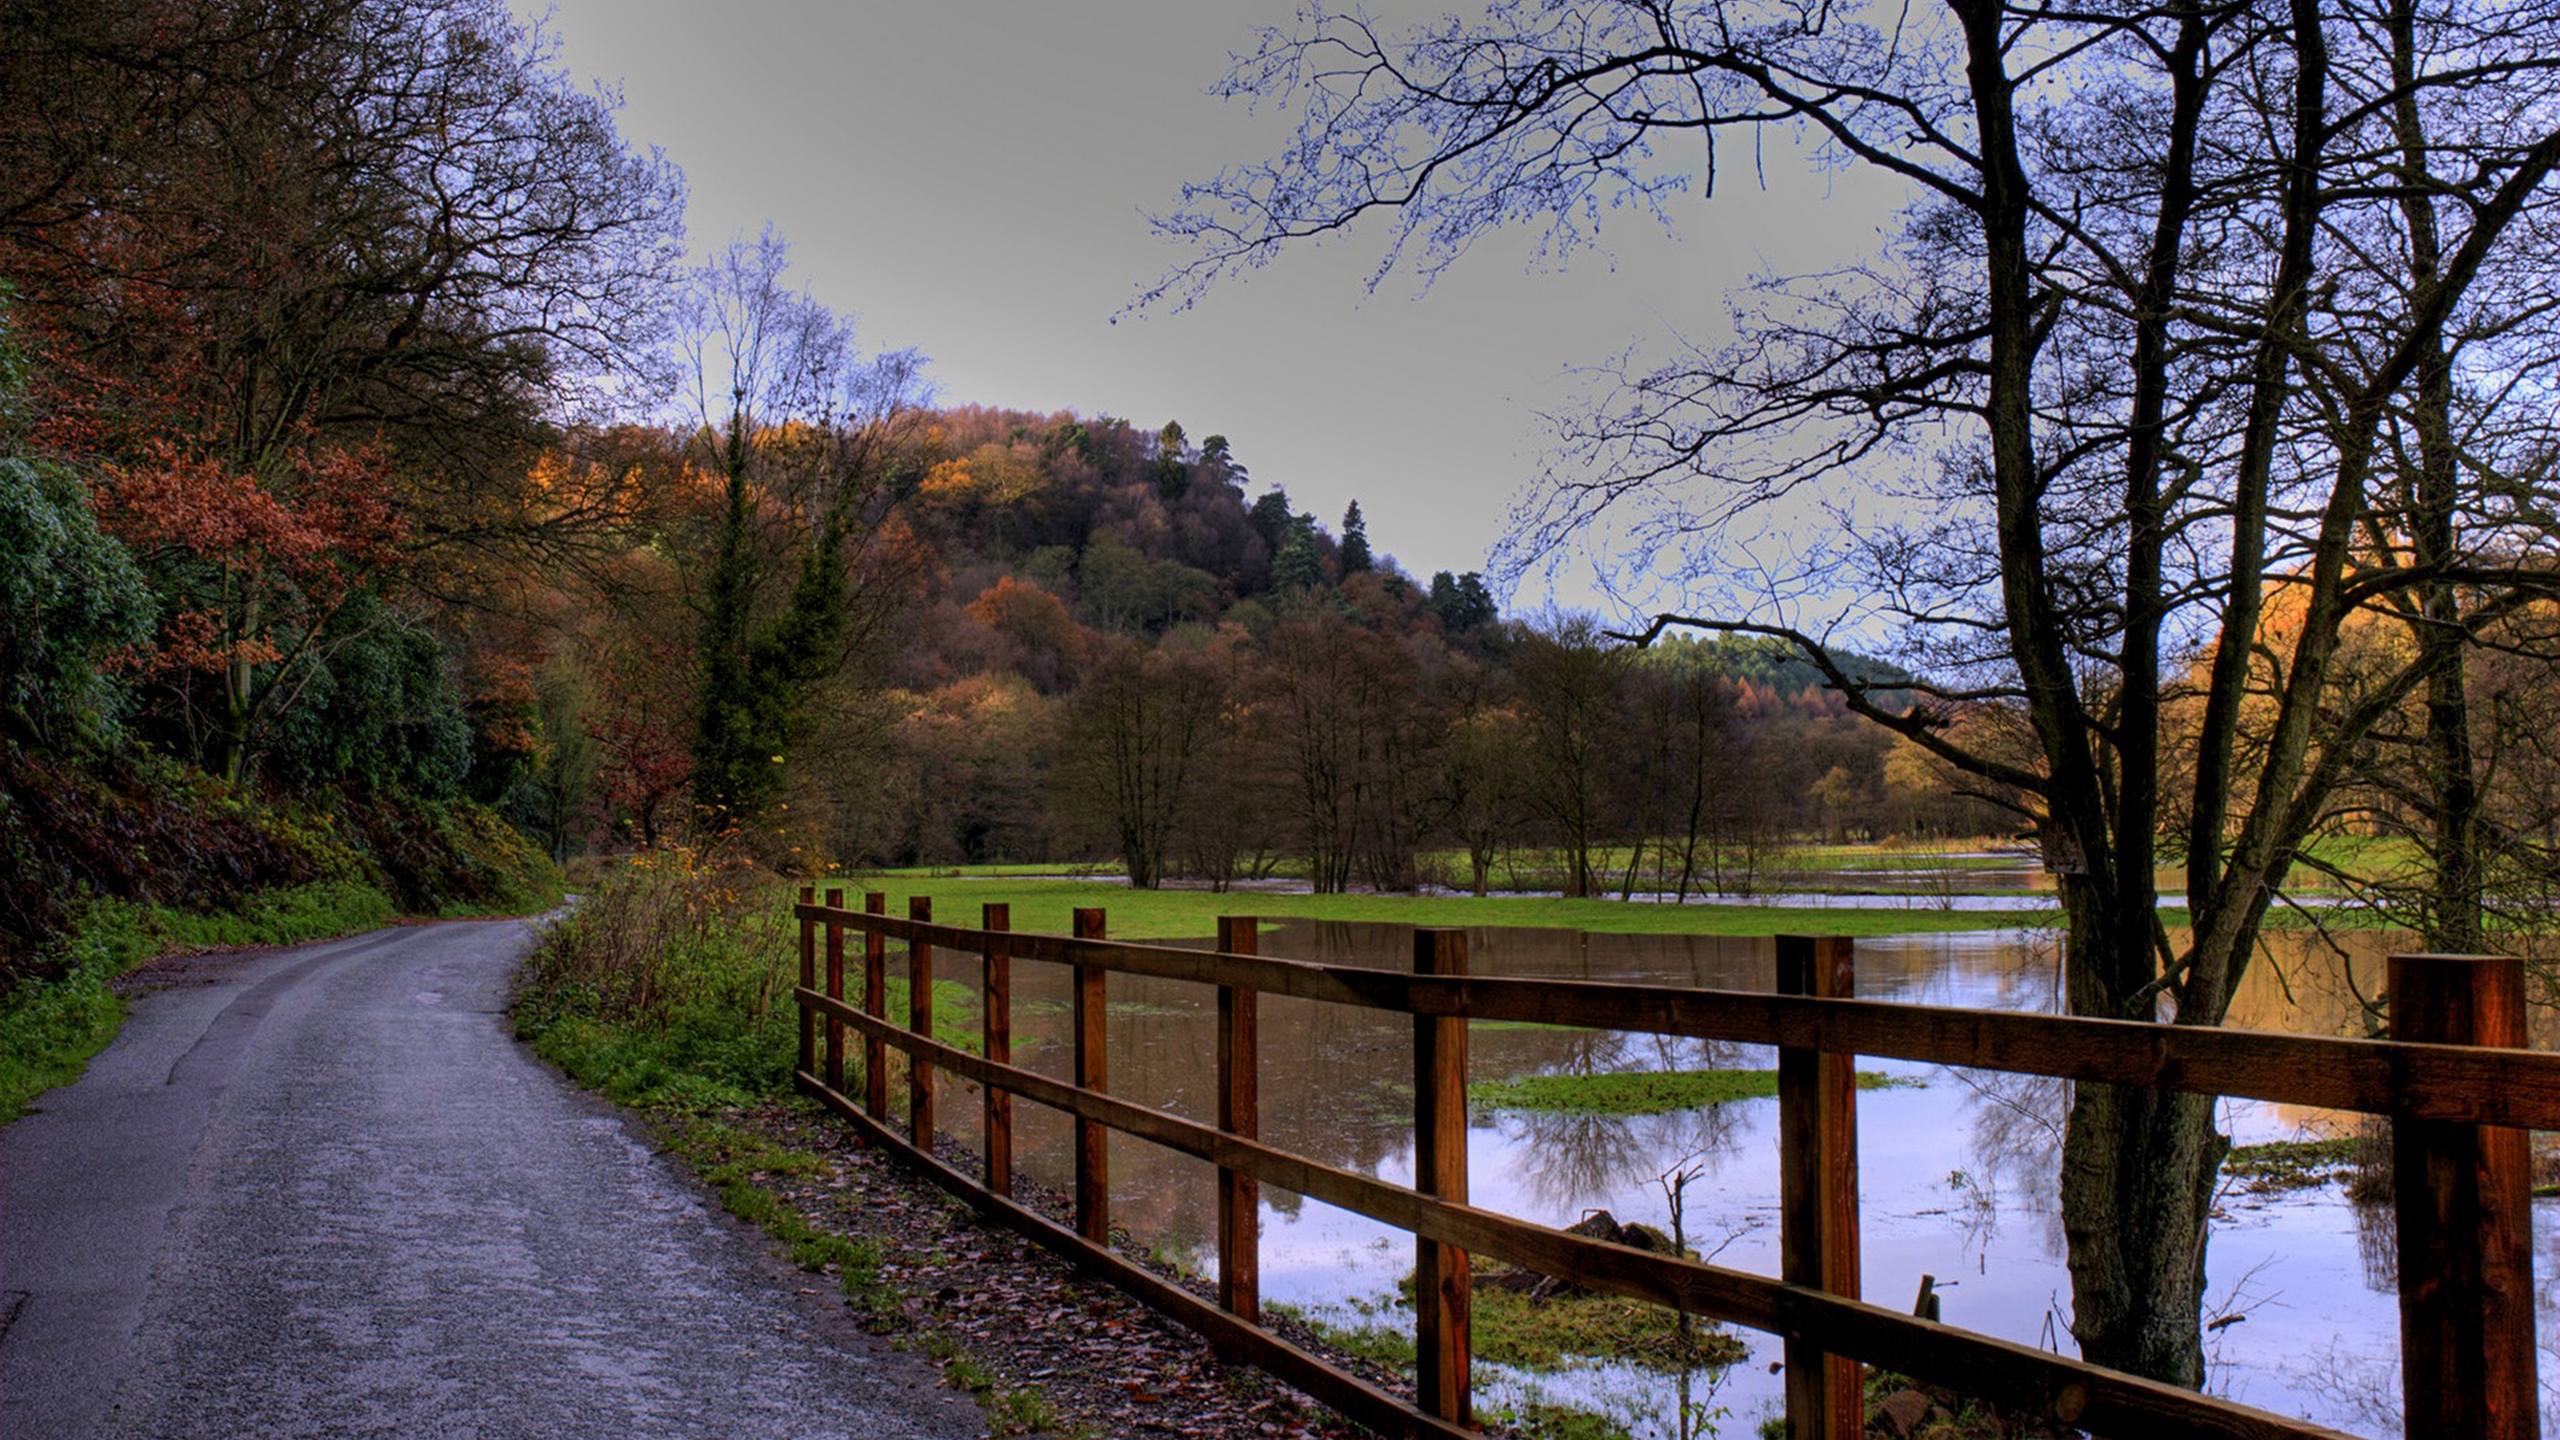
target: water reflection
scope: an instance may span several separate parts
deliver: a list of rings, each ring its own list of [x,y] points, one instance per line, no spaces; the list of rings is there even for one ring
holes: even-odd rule
[[[1655,1183],[1674,1160],[1697,1165],[1711,1177],[1737,1149],[1745,1106],[1725,1105],[1671,1115],[1634,1117],[1595,1114],[1510,1112],[1492,1116],[1490,1123],[1506,1153],[1523,1159],[1522,1188],[1536,1201],[1541,1213],[1579,1219],[1588,1210],[1612,1208],[1630,1191]]]
[[[1905,1307],[1924,1274],[1937,1278],[1946,1320],[2008,1339],[2067,1350],[2068,1279],[2056,1192],[2063,1081],[1866,1060],[1861,1065],[1922,1083],[1860,1095],[1863,1287],[1877,1302]],[[2242,1317],[2213,1334],[2216,1393],[2378,1435],[2398,1342],[2388,1215],[2359,1211],[2332,1188],[2272,1195],[2226,1194],[2210,1252],[2209,1308]],[[1646,1117],[1482,1113],[1472,1117],[1470,1160],[1474,1203],[1543,1223],[1569,1225],[1593,1208],[1668,1228],[1664,1172],[1689,1162],[1702,1172],[1685,1196],[1690,1243],[1746,1270],[1777,1273],[1776,1106],[1760,1100]],[[1261,1006],[1263,1134],[1272,1142],[1329,1164],[1408,1183],[1412,1164],[1411,1020],[1403,1016],[1266,996]],[[1484,929],[1470,932],[1473,972],[1766,991],[1775,981],[1767,940]],[[1863,998],[2024,1011],[2058,1008],[2055,937],[2005,930],[1862,940],[1857,991]],[[1390,1302],[1413,1257],[1409,1236],[1332,1207],[1266,1188],[1263,1269],[1266,1298],[1347,1316],[1351,1302]],[[1206,987],[1116,975],[1111,980],[1112,1090],[1204,1122],[1214,1117],[1214,1010]],[[2364,1035],[2392,936],[2286,934],[2243,984],[2232,1023],[2307,1033]],[[1725,1433],[1746,1434],[1777,1402],[1776,1345],[1765,1340],[1713,1390],[1615,1365],[1494,1385],[1605,1407],[1642,1436],[1683,1436],[1713,1409],[1730,1411]],[[1482,1022],[1471,1028],[1472,1078],[1771,1066],[1765,1047]],[[1199,1161],[1117,1134],[1111,1138],[1115,1216],[1139,1241],[1206,1273],[1214,1271],[1214,1172]],[[1392,969],[1410,966],[1410,930],[1397,926],[1293,921],[1264,927],[1264,953]],[[1017,1032],[1031,1068],[1065,1077],[1066,976],[1056,966],[1016,962]],[[2223,1126],[2241,1143],[2346,1133],[2356,1118],[2297,1107],[2224,1101]],[[1017,1105],[1021,1169],[1052,1186],[1071,1181],[1066,1121],[1026,1102]],[[953,1130],[974,1145],[977,1111],[966,1086],[944,1103]],[[2549,1242],[2560,1213],[2545,1205],[2535,1214],[2538,1246]],[[2546,1251],[2539,1277],[2547,1307],[2559,1272]],[[2537,1020],[2537,1044],[2553,1044],[2549,1016]],[[966,960],[946,958],[945,976],[969,975]]]

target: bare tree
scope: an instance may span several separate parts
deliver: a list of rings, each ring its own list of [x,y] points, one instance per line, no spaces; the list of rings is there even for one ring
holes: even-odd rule
[[[1441,747],[1443,804],[1452,830],[1469,857],[1469,885],[1478,897],[1487,894],[1491,867],[1522,827],[1523,796],[1518,759],[1524,723],[1516,707],[1481,704],[1462,713],[1453,721]]]
[[[770,229],[755,241],[733,243],[699,269],[680,340],[693,376],[697,460],[720,478],[720,502],[698,600],[702,681],[696,737],[695,793],[703,807],[744,818],[757,814],[779,785],[777,769],[803,731],[806,694],[878,635],[901,595],[901,577],[868,562],[886,506],[891,459],[912,442],[923,418],[920,357],[910,350],[864,356],[855,344],[853,322],[786,284],[787,248]]]
[[[2221,1024],[2275,895],[2366,736],[2410,694],[2454,692],[2443,644],[2378,674],[2350,676],[2337,662],[2350,620],[2394,596],[2465,646],[2551,593],[2549,566],[2521,562],[2514,531],[2550,508],[2538,474],[2416,464],[2418,505],[2395,510],[2385,484],[2395,420],[2448,375],[2490,415],[2538,406],[2553,330],[2560,270],[2547,262],[2560,138],[2551,5],[2167,4],[2076,10],[1955,0],[1943,7],[1545,0],[1388,36],[1362,17],[1314,10],[1236,65],[1227,94],[1286,98],[1303,118],[1284,154],[1195,185],[1166,227],[1200,248],[1150,293],[1176,296],[1297,242],[1382,216],[1397,260],[1435,272],[1493,227],[1519,220],[1570,250],[1611,207],[1651,207],[1695,177],[1715,185],[1720,145],[1771,127],[1803,128],[1830,163],[1873,171],[1912,197],[1879,257],[1843,272],[1769,284],[1745,299],[1737,343],[1624,374],[1623,390],[1569,435],[1571,455],[1523,521],[1519,556],[1543,555],[1623,513],[1639,550],[1711,563],[1724,518],[1829,485],[1897,497],[1903,519],[1852,536],[1854,573],[1937,678],[1907,711],[1884,703],[1781,606],[1744,618],[1657,618],[1788,638],[1866,715],[2035,813],[2069,920],[2068,1003],[2080,1015]],[[2090,1084],[2076,1089],[2061,1165],[2078,1343],[2091,1359],[2193,1386],[2204,1379],[2199,1319],[2208,1210],[2224,1142],[2204,1098]],[[2014,712],[2032,743],[2019,752],[1966,744],[1954,722],[1984,705]],[[2175,941],[2157,920],[2156,864],[2183,857],[2193,934]],[[2172,794],[2162,744],[2173,709],[2194,727]]]
[[[1586,616],[1558,616],[1525,636],[1512,659],[1527,743],[1519,757],[1525,806],[1562,856],[1565,894],[1577,897],[1597,894],[1600,884],[1600,848],[1615,830],[1622,792],[1617,776],[1625,729],[1623,681],[1630,666],[1626,653],[1605,643],[1597,622]]]
[[[1154,651],[1125,640],[1113,642],[1076,697],[1070,713],[1062,766],[1065,780],[1095,812],[1108,816],[1132,886],[1153,889],[1163,881],[1166,856],[1176,825],[1201,778],[1201,761],[1214,740],[1225,695],[1221,672],[1204,657],[1173,644]]]

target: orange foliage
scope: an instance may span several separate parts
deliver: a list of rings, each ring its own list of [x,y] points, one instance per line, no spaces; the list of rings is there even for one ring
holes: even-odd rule
[[[387,465],[373,447],[329,447],[295,454],[286,484],[273,488],[210,457],[185,455],[165,443],[154,443],[139,464],[109,467],[99,507],[102,525],[140,556],[162,561],[189,560],[214,570],[211,580],[174,591],[156,653],[145,660],[145,668],[213,671],[282,658],[273,637],[283,627],[311,628],[327,617],[364,578],[394,561],[408,533],[405,521],[389,500]]]
[[[1070,685],[1089,657],[1091,637],[1058,597],[1036,584],[1007,574],[968,605],[967,614],[1008,642],[1015,652],[1013,665],[1043,691],[1051,694]]]
[[[991,443],[979,446],[967,455],[935,464],[919,485],[918,497],[930,503],[947,506],[1014,505],[1036,496],[1045,486],[1036,448],[1020,442],[1011,446]]]

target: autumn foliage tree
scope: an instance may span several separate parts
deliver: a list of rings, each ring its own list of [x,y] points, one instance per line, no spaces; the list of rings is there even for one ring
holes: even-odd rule
[[[175,718],[192,747],[216,771],[238,781],[275,712],[290,705],[331,648],[351,638],[333,623],[346,605],[401,555],[407,528],[388,497],[382,458],[372,450],[329,448],[291,453],[266,483],[219,460],[156,443],[136,464],[109,466],[101,499],[109,530],[153,573],[163,600],[159,634],[137,664],[177,702]]]
[[[428,4],[324,0],[260,4],[147,3],[112,6],[6,5],[0,85],[0,271],[24,291],[27,337],[41,364],[28,443],[90,473],[107,528],[130,545],[165,598],[156,641],[131,662],[148,679],[152,730],[235,780],[250,769],[278,712],[293,706],[347,628],[331,623],[358,593],[398,594],[432,552],[439,580],[471,569],[464,556],[556,556],[574,532],[612,525],[610,508],[572,512],[527,491],[532,458],[544,432],[629,380],[661,307],[676,225],[676,178],[664,163],[620,144],[609,99],[574,87],[553,63],[547,39],[489,0]]]

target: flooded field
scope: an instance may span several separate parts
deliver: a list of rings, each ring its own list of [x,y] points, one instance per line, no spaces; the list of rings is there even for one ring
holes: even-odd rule
[[[2069,1285],[2054,1194],[2062,1083],[1883,1061],[1860,1065],[1913,1083],[1859,1095],[1863,1279],[1867,1299],[1907,1309],[1924,1274],[1936,1277],[1948,1323],[2068,1352]],[[2208,1344],[2215,1393],[2369,1435],[2397,1434],[2397,1327],[2387,1212],[2351,1204],[2336,1182],[2261,1194],[2233,1184],[2218,1211],[2209,1259]],[[1483,1109],[1472,1117],[1469,1146],[1473,1203],[1545,1224],[1570,1225],[1593,1209],[1668,1227],[1667,1172],[1694,1166],[1685,1206],[1689,1243],[1723,1263],[1774,1276],[1779,1258],[1776,1103],[1746,1099],[1668,1115],[1622,1117]],[[1263,1135],[1318,1160],[1406,1183],[1411,1171],[1410,1021],[1400,1016],[1266,996],[1261,1014]],[[1605,1363],[1534,1375],[1480,1366],[1480,1404],[1561,1402],[1604,1413],[1638,1436],[1753,1435],[1780,1397],[1776,1341],[1744,1332],[1752,1353],[1725,1371],[1676,1377]],[[1396,1293],[1414,1258],[1410,1236],[1347,1212],[1266,1189],[1262,1264],[1265,1297],[1339,1326],[1410,1325]],[[1770,941],[1491,929],[1471,932],[1473,972],[1767,990],[1775,978]],[[1858,992],[1863,998],[2026,1011],[2055,1009],[2057,978],[2053,937],[2009,931],[1865,939],[1858,944]],[[1113,976],[1112,1090],[1199,1120],[1214,1121],[1212,1005],[1204,986]],[[1481,1022],[1471,1035],[1473,1080],[1637,1070],[1764,1069],[1775,1063],[1765,1048]],[[2341,936],[2351,955],[2295,932],[2251,972],[2233,1023],[2308,1033],[2363,1034],[2359,994],[2376,993],[2388,936]],[[1139,1243],[1205,1275],[1215,1270],[1213,1172],[1198,1160],[1113,1135],[1114,1216]],[[1410,967],[1410,931],[1392,925],[1297,922],[1264,926],[1263,953],[1396,969]],[[1065,1076],[1066,983],[1057,966],[1016,964],[1017,1054],[1034,1069]],[[2354,1117],[2247,1102],[2224,1102],[2225,1129],[2241,1144],[2349,1134]],[[1069,1182],[1068,1124],[1054,1112],[1019,1104],[1021,1166],[1053,1186]],[[2560,1205],[2537,1205],[2538,1280],[2549,1308]],[[942,1110],[954,1132],[975,1142],[974,1089],[954,1085]],[[975,965],[951,955],[941,975],[974,981]]]

